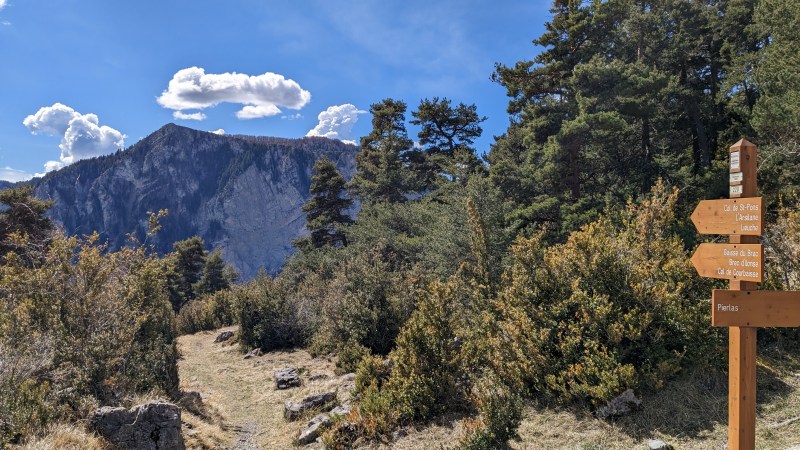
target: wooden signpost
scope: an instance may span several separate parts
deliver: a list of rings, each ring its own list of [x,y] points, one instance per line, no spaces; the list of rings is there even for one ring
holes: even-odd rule
[[[712,307],[712,326],[729,327],[729,397],[728,450],[755,450],[756,375],[756,327],[800,327],[800,292],[758,291],[756,283],[762,281],[764,256],[758,238],[763,232],[763,199],[756,196],[756,146],[743,139],[729,148],[730,168],[729,173],[730,199],[701,201],[691,218],[700,234],[729,234],[729,244],[701,244],[691,259],[700,276],[730,280],[730,290],[713,290]]]

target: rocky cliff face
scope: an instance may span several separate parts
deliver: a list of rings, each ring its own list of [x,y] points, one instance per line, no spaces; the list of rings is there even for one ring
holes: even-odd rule
[[[35,191],[38,196],[54,200],[51,216],[70,234],[86,234],[96,231],[115,249],[125,244],[130,233],[143,240],[147,227],[148,211],[169,210],[169,216],[162,221],[163,228],[153,242],[159,252],[171,252],[173,242],[196,235],[201,236],[209,247],[221,247],[225,259],[236,267],[244,278],[252,278],[261,266],[274,273],[279,270],[288,255],[294,251],[290,242],[304,232],[305,218],[301,208],[309,197],[311,170],[316,159],[327,154],[347,179],[355,172],[354,155],[358,147],[323,138],[282,139],[278,138],[218,135],[169,124],[163,127],[127,150],[112,155],[79,162],[46,176],[38,182]]]

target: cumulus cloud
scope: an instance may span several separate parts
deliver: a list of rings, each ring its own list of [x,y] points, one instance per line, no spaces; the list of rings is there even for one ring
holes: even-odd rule
[[[184,113],[180,111],[173,111],[173,118],[180,120],[192,120],[201,121],[205,119],[206,115],[200,112],[192,113]]]
[[[216,129],[218,130],[210,131],[210,132],[214,134],[221,135],[225,135],[225,130],[223,129]]]
[[[82,114],[68,106],[57,102],[51,106],[42,107],[34,114],[27,116],[22,124],[34,134],[43,134],[62,137],[59,147],[61,152],[59,161],[50,161],[45,164],[46,171],[55,170],[79,160],[111,153],[124,147],[124,140],[126,136],[117,130],[106,125],[100,126],[98,117],[94,114]]]
[[[0,0],[0,10],[2,10],[6,5],[7,7],[7,0]]]
[[[0,180],[4,181],[15,182],[24,181],[29,179],[33,177],[33,175],[23,171],[14,169],[7,166],[0,169]]]
[[[298,120],[304,118],[304,116],[300,113],[295,113],[297,114],[293,114],[285,115],[281,116],[281,119],[293,121],[291,120]]]
[[[236,73],[206,74],[203,68],[191,67],[177,71],[170,81],[167,89],[157,98],[157,102],[163,107],[177,111],[204,109],[224,102],[244,105],[236,114],[239,119],[251,119],[277,115],[281,113],[280,106],[292,109],[300,109],[310,101],[311,95],[296,82],[281,75],[269,72],[254,76]]]
[[[318,114],[318,124],[305,135],[308,136],[321,136],[333,139],[337,139],[346,143],[355,144],[355,142],[352,138],[352,128],[358,119],[358,115],[366,113],[366,111],[360,110],[352,104],[344,104],[330,107]]]

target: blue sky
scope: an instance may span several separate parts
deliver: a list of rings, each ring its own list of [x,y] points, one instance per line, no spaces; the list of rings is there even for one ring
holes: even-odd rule
[[[221,2],[199,0],[125,1],[65,0],[0,0],[0,137],[0,178],[14,181],[63,166],[73,161],[129,146],[169,122],[203,130],[240,134],[302,137],[309,133],[355,141],[370,130],[369,105],[388,97],[405,100],[413,111],[422,98],[446,97],[456,102],[477,103],[479,113],[488,117],[477,150],[487,152],[493,136],[502,133],[508,123],[505,90],[489,80],[495,61],[508,64],[534,57],[539,50],[530,42],[542,33],[549,14],[550,0],[372,1],[278,1],[232,0]]]

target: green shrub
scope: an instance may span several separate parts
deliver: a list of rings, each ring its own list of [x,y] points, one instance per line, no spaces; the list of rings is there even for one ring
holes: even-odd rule
[[[52,418],[82,417],[88,404],[119,404],[124,398],[154,389],[171,395],[178,391],[177,352],[174,329],[174,317],[170,306],[162,262],[142,247],[131,247],[106,254],[104,246],[97,244],[96,234],[85,239],[67,238],[56,233],[37,265],[32,266],[13,252],[7,254],[5,264],[0,265],[0,348],[4,348],[0,374],[0,385],[4,392],[16,392],[16,399],[9,402],[9,396],[0,396],[0,421],[3,425],[3,439],[30,432]]]
[[[303,345],[308,337],[308,326],[301,321],[297,305],[287,293],[284,285],[279,281],[274,281],[262,272],[258,277],[249,283],[234,290],[235,308],[239,315],[240,331],[240,344],[244,350],[259,348],[266,351]]]
[[[476,406],[480,416],[474,419],[465,420],[465,434],[459,444],[458,448],[464,450],[483,450],[506,449],[510,448],[507,441],[520,438],[517,431],[522,419],[522,400],[520,396],[504,384],[492,378],[484,378],[478,382],[474,388],[473,401]]]
[[[331,280],[321,281],[327,285],[326,294],[320,299],[319,324],[313,339],[312,350],[316,354],[335,352],[353,343],[357,343],[375,353],[384,354],[389,352],[393,346],[401,325],[409,313],[408,298],[403,293],[403,289],[414,292],[403,282],[401,273],[392,271],[390,262],[383,252],[384,248],[379,244],[370,251],[356,255],[345,261]],[[297,295],[302,297],[304,290],[299,290]]]
[[[338,355],[335,372],[338,375],[355,372],[364,358],[371,356],[370,350],[358,343],[351,342],[341,347],[337,353]]]
[[[181,308],[176,317],[176,326],[179,335],[190,334],[207,330],[213,330],[224,326],[228,326],[234,324],[237,317],[237,313],[234,309],[234,300],[235,294],[229,289],[206,295],[189,302]]]
[[[627,389],[658,389],[688,361],[698,361],[719,350],[718,332],[708,326],[710,312],[704,299],[709,297],[712,282],[698,277],[679,238],[673,232],[677,190],[670,193],[659,183],[654,189],[651,198],[639,205],[629,204],[617,222],[605,217],[570,235],[566,243],[545,249],[540,237],[519,240],[511,250],[515,260],[496,304],[497,321],[491,324],[495,331],[487,334],[486,350],[494,355],[487,358],[495,371],[511,382],[530,388],[542,395],[565,401],[589,401],[597,406]]]

